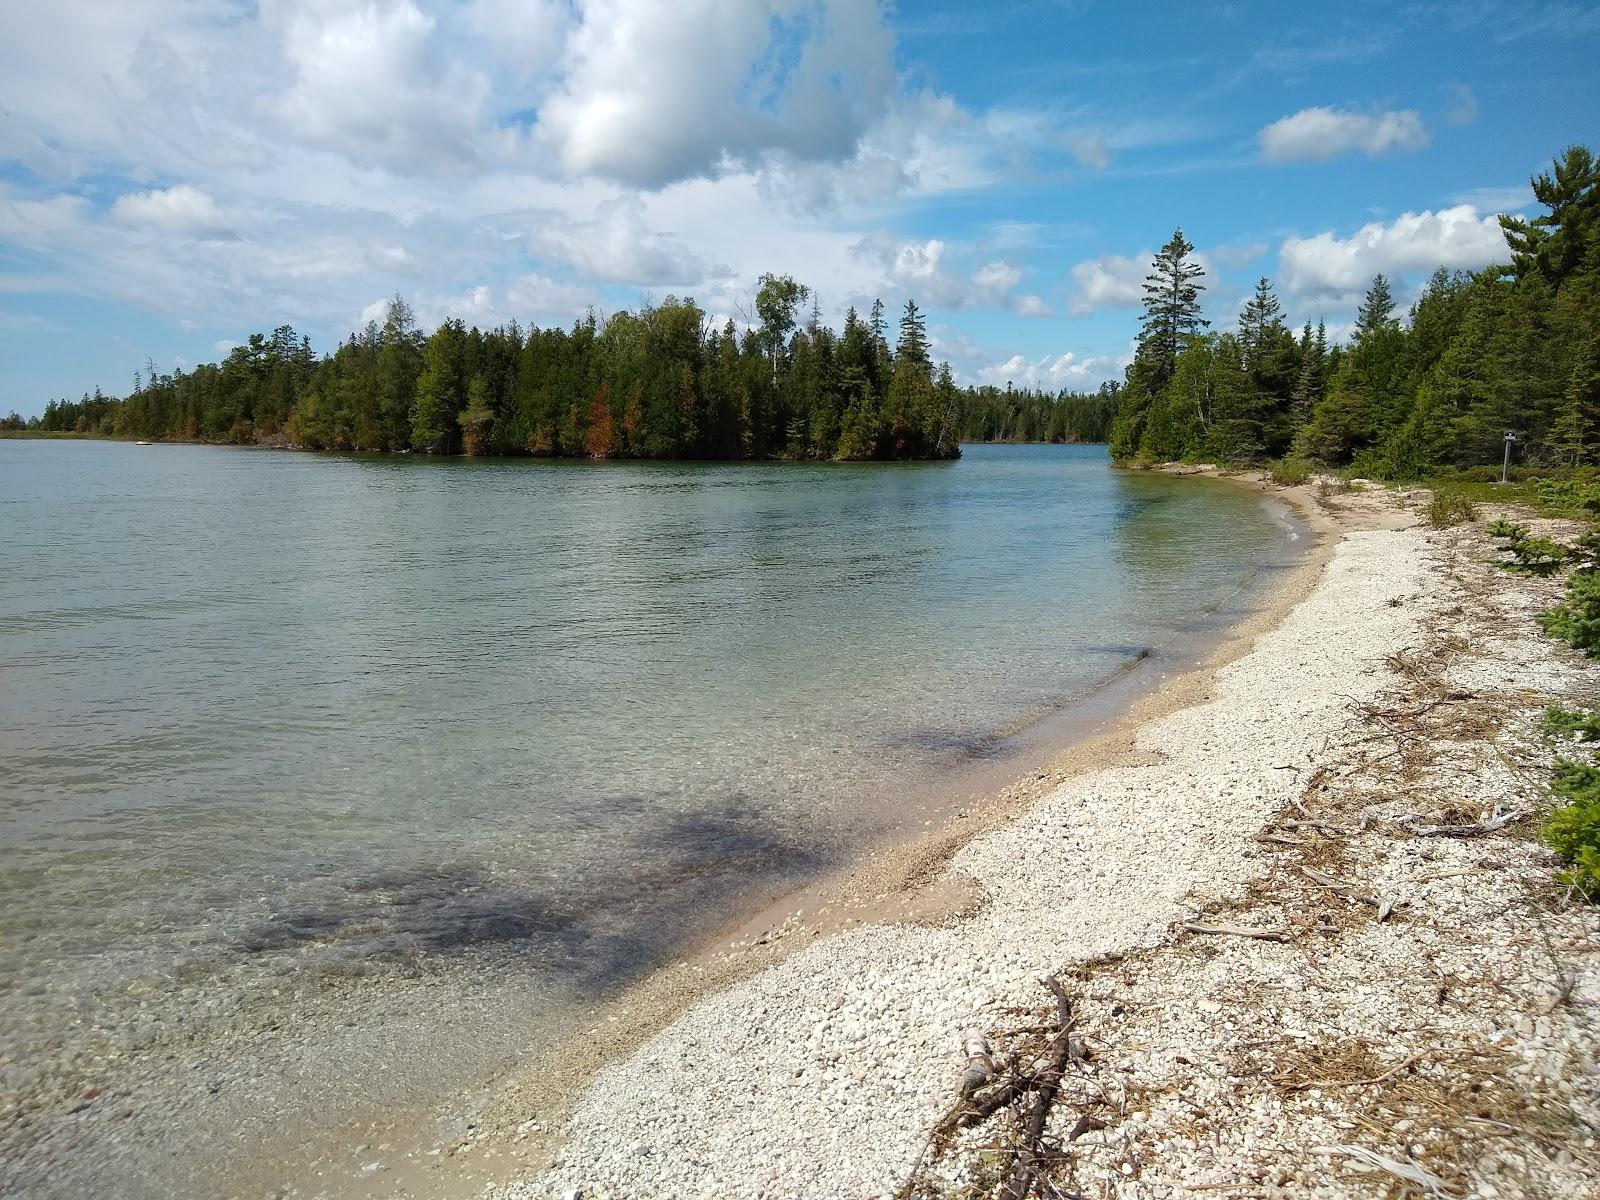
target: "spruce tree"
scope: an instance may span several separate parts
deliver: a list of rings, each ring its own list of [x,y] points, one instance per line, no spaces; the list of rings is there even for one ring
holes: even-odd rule
[[[1241,312],[1239,318],[1239,334],[1247,368],[1253,371],[1258,369],[1272,331],[1281,326],[1282,306],[1273,292],[1270,280],[1263,275],[1258,281],[1253,295]]]
[[[1203,268],[1189,259],[1194,248],[1179,228],[1153,259],[1152,269],[1144,285],[1144,311],[1137,353],[1149,361],[1155,387],[1162,387],[1171,378],[1179,356],[1193,337],[1210,324],[1200,314],[1199,297],[1204,286],[1197,281],[1203,274]]]

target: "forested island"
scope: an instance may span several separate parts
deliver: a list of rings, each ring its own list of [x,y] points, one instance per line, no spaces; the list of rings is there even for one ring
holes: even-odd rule
[[[1384,275],[1372,280],[1348,345],[1331,344],[1323,325],[1289,329],[1270,280],[1263,276],[1232,330],[1214,333],[1201,313],[1202,272],[1180,228],[1152,261],[1136,353],[1124,380],[1088,394],[957,386],[948,365],[933,363],[923,314],[908,300],[892,345],[881,301],[862,319],[852,307],[838,332],[823,323],[812,292],[788,276],[762,276],[751,326],[715,325],[693,300],[673,297],[599,320],[592,312],[569,329],[505,326],[484,332],[453,319],[424,335],[403,298],[324,358],[289,326],[253,336],[221,362],[161,375],[152,366],[127,396],[51,402],[39,419],[4,418],[0,429],[151,439],[443,454],[732,459],[862,460],[951,458],[962,441],[1108,442],[1118,462],[1204,461],[1234,466],[1287,458],[1399,480],[1499,462],[1506,433],[1514,433],[1521,462],[1574,466],[1600,459],[1600,170],[1588,148],[1572,147],[1531,184],[1546,213],[1532,220],[1502,216],[1511,262],[1473,273],[1438,270],[1404,315]]]
[[[592,312],[569,328],[523,329],[515,322],[486,332],[449,320],[425,336],[403,298],[394,298],[382,323],[372,322],[325,358],[289,326],[253,336],[221,362],[163,375],[151,367],[124,399],[96,393],[77,402],[55,401],[32,423],[9,417],[4,424],[43,432],[329,449],[479,455],[585,456],[590,458],[863,460],[955,458],[962,440],[1105,441],[1115,409],[1115,386],[1094,395],[956,387],[948,365],[932,363],[923,314],[908,300],[891,346],[881,301],[863,321],[852,307],[838,333],[823,323],[814,302],[807,320],[797,319],[810,291],[789,277],[764,276],[756,300],[759,324],[741,332],[730,319],[718,329],[692,299],[671,298],[599,320]]]

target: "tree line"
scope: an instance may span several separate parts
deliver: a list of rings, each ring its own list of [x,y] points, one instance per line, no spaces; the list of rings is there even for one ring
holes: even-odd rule
[[[1505,434],[1513,433],[1522,462],[1571,466],[1600,463],[1600,169],[1588,148],[1575,145],[1530,183],[1544,212],[1533,220],[1501,216],[1511,261],[1474,273],[1436,271],[1402,320],[1389,281],[1380,273],[1366,292],[1348,346],[1330,346],[1324,327],[1289,329],[1269,280],[1262,277],[1231,330],[1212,332],[1200,311],[1201,271],[1180,228],[1155,257],[1145,288],[1143,323],[1110,434],[1113,456],[1122,461],[1202,460],[1236,464],[1288,456],[1386,478],[1419,479],[1444,470],[1500,463]]]
[[[908,301],[891,346],[881,301],[864,320],[851,308],[839,333],[823,324],[810,290],[790,277],[762,276],[756,299],[757,323],[742,331],[730,320],[717,328],[693,300],[673,297],[599,320],[592,312],[568,328],[522,329],[516,322],[485,332],[450,319],[425,336],[403,298],[324,358],[289,326],[252,336],[221,362],[160,375],[152,362],[127,396],[51,401],[40,419],[0,418],[0,427],[108,436],[365,451],[413,451],[441,454],[733,459],[764,458],[860,460],[956,457],[962,440],[1105,441],[1115,405],[1115,387],[1095,395],[955,386],[948,364],[933,365],[923,314]]]

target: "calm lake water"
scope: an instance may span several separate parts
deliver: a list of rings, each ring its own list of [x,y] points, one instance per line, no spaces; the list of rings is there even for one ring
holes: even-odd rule
[[[177,446],[0,441],[0,997],[10,1050],[2,1081],[16,1094],[41,1093],[89,1054],[131,1054],[182,1029],[195,1038],[254,996],[313,1006],[352,980],[491,971],[543,1003],[571,1005],[634,976],[755,898],[765,898],[905,825],[915,796],[954,764],[996,750],[1007,734],[1082,697],[1148,647],[1194,629],[1289,552],[1294,533],[1278,505],[1224,484],[1111,471],[1103,447],[970,447],[958,463],[898,466],[476,462],[302,455]]]

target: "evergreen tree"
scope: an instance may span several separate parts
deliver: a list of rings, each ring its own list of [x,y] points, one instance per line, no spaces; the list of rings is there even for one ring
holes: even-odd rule
[[[1180,227],[1155,257],[1144,287],[1144,312],[1137,353],[1148,360],[1152,384],[1163,387],[1175,369],[1177,360],[1189,340],[1210,324],[1200,314],[1199,296],[1204,287],[1198,281],[1204,273],[1203,268],[1188,258],[1195,248],[1185,238]]]
[[[1522,218],[1502,215],[1499,220],[1512,254],[1512,266],[1519,280],[1537,272],[1550,284],[1558,287],[1585,265],[1592,266],[1600,249],[1600,165],[1586,146],[1573,145],[1552,163],[1552,171],[1529,179],[1536,199],[1549,211],[1529,222]]]

